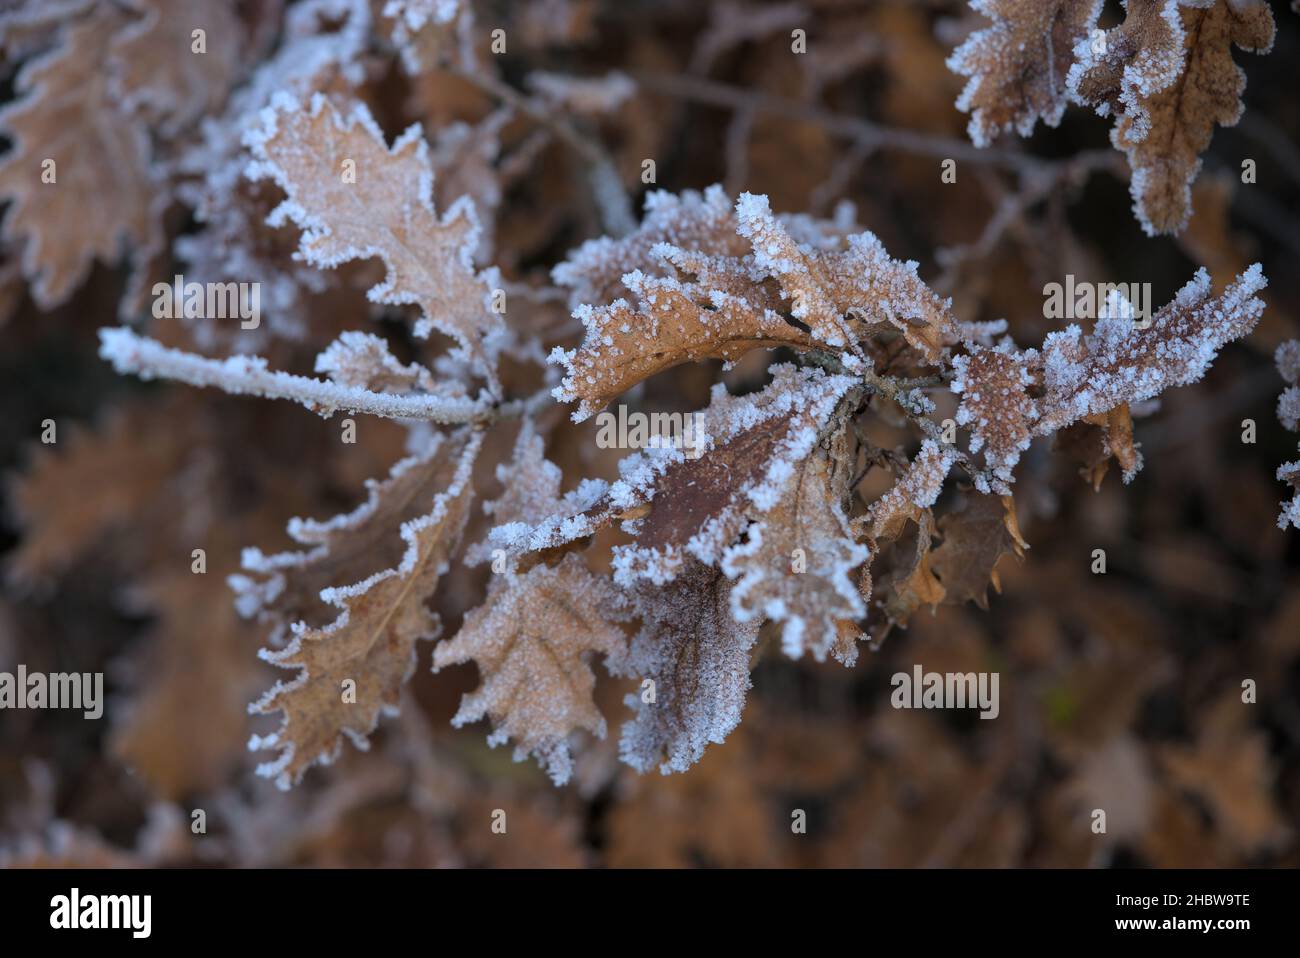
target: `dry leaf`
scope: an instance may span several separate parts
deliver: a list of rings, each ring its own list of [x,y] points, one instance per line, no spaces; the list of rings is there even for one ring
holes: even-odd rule
[[[1270,8],[1259,0],[1168,0],[1130,0],[1125,23],[1091,45],[1099,52],[1078,62],[1070,79],[1081,101],[1117,115],[1111,141],[1126,153],[1133,172],[1131,186],[1135,214],[1148,235],[1182,232],[1191,214],[1191,185],[1201,167],[1200,154],[1208,147],[1215,125],[1234,126],[1241,116],[1245,74],[1232,60],[1232,46],[1263,55],[1272,49],[1275,28]]]
[[[990,582],[998,593],[1001,589],[996,566],[1002,556],[1008,554],[1021,558],[1028,545],[1020,535],[1012,498],[1008,496],[970,495],[962,512],[948,514],[938,523],[943,540],[931,556],[933,571],[943,585],[945,602],[957,604],[972,600],[982,608],[987,608],[987,589]]]
[[[437,495],[429,512],[401,524],[401,537],[407,546],[400,563],[355,584],[322,590],[321,600],[342,610],[336,619],[322,629],[302,623],[294,625],[292,641],[282,650],[264,650],[262,658],[283,668],[300,670],[292,682],[279,682],[251,707],[256,714],[284,713],[282,728],[266,736],[254,736],[248,746],[253,750],[277,748],[279,757],[258,767],[258,773],[273,779],[283,789],[300,780],[308,766],[331,763],[340,752],[344,735],[363,751],[381,713],[395,713],[401,689],[415,668],[417,641],[436,636],[438,621],[425,605],[444,570],[464,526],[473,495],[470,476],[482,437],[476,435],[467,442],[458,457],[444,460],[445,490]]]
[[[696,562],[664,586],[641,585],[634,597],[643,625],[624,654],[610,663],[613,673],[637,680],[640,688],[626,697],[626,704],[636,712],[636,718],[624,725],[620,745],[621,758],[638,771],[684,772],[699,761],[709,743],[722,743],[739,723],[750,681],[750,652],[758,637],[758,622],[736,623],[731,613],[732,588],[722,573]]]
[[[1103,0],[979,0],[971,5],[995,22],[970,36],[948,59],[948,69],[970,78],[956,104],[961,111],[972,113],[967,132],[976,146],[988,146],[998,134],[1015,130],[1022,138],[1030,135],[1039,118],[1052,127],[1058,126],[1067,105],[1066,77],[1073,59],[1074,46],[1094,28]]]
[[[466,350],[479,372],[494,380],[494,338],[504,328],[499,315],[489,309],[492,279],[475,271],[472,260],[480,229],[472,202],[462,197],[438,219],[432,203],[432,174],[427,147],[418,127],[411,127],[389,147],[367,108],[358,101],[345,117],[324,97],[316,94],[307,110],[289,96],[275,99],[262,129],[245,137],[259,162],[254,169],[254,178],[272,178],[289,197],[272,215],[273,224],[289,219],[304,229],[300,250],[305,260],[326,269],[350,260],[380,257],[388,270],[384,282],[369,292],[371,300],[382,303],[418,305],[422,313],[415,334],[425,336],[434,328],[453,338]]]
[[[606,722],[591,699],[596,677],[586,659],[588,652],[617,657],[627,641],[616,621],[620,618],[615,590],[591,575],[577,556],[566,556],[556,568],[538,564],[524,574],[505,573],[495,580],[484,605],[470,613],[456,636],[434,648],[434,670],[474,659],[482,675],[479,688],[465,696],[453,722],[459,726],[490,715],[494,728],[488,742],[495,745],[514,740],[516,761],[533,753],[558,785],[569,780],[573,761],[566,741],[571,732],[582,728],[603,739]]]
[[[4,220],[3,238],[22,249],[23,270],[36,300],[46,310],[64,302],[86,278],[94,260],[115,265],[129,248],[134,265],[145,263],[162,241],[161,216],[168,196],[151,161],[148,132],[126,112],[104,66],[110,56],[114,35],[129,22],[114,4],[96,4],[88,16],[70,21],[61,32],[60,46],[26,63],[15,84],[26,96],[0,111],[0,129],[14,144],[0,164],[0,196],[11,201]]]

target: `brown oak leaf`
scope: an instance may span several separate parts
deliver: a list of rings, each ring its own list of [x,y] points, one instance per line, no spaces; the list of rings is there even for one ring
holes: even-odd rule
[[[653,279],[636,271],[623,279],[636,298],[636,307],[621,299],[603,308],[580,307],[575,313],[587,330],[583,346],[571,353],[556,352],[555,357],[564,363],[568,374],[556,392],[557,399],[579,399],[575,420],[585,419],[641,381],[681,363],[717,358],[732,362],[752,349],[786,346],[807,350],[817,345],[808,334],[777,314],[740,298],[696,284],[684,285],[673,279]]]
[[[587,659],[589,653],[619,656],[627,640],[617,621],[622,617],[616,592],[609,583],[593,576],[578,556],[568,555],[556,566],[536,565],[524,574],[504,573],[495,579],[484,604],[467,615],[458,635],[434,648],[434,671],[473,659],[478,665],[482,684],[464,697],[452,724],[459,726],[489,716],[494,726],[488,744],[497,745],[514,740],[516,761],[533,754],[558,785],[568,781],[574,767],[567,739],[578,728],[604,738],[606,723],[591,697],[596,677]]]
[[[1245,75],[1232,59],[1232,46],[1263,55],[1272,49],[1275,27],[1270,7],[1261,0],[1170,0],[1160,3],[1131,1],[1124,24],[1095,44],[1104,52],[1079,62],[1073,84],[1081,100],[1118,115],[1111,141],[1126,153],[1133,172],[1131,183],[1134,211],[1147,235],[1180,233],[1187,224],[1191,211],[1191,184],[1201,168],[1200,154],[1209,146],[1215,125],[1234,126],[1241,117]]]
[[[1021,537],[1011,496],[972,494],[961,512],[947,514],[938,522],[943,539],[931,556],[931,567],[944,588],[944,601],[952,605],[972,601],[987,610],[987,589],[990,583],[1000,593],[1001,587],[996,567],[1002,555],[1011,554],[1021,559],[1028,545]]]
[[[476,433],[454,464],[454,473],[427,513],[402,524],[400,535],[407,546],[399,564],[352,585],[325,589],[319,598],[341,610],[337,618],[322,629],[299,623],[293,627],[293,640],[282,650],[262,650],[264,660],[299,673],[290,683],[279,682],[250,708],[256,714],[284,713],[284,722],[277,732],[250,739],[250,750],[277,748],[280,756],[258,767],[258,772],[285,789],[298,781],[309,766],[330,763],[339,754],[344,736],[363,751],[380,715],[396,712],[401,689],[415,668],[417,641],[437,636],[438,619],[425,605],[444,570],[467,520],[473,496],[471,473],[482,438]]]
[[[11,510],[25,531],[18,549],[8,557],[8,574],[17,582],[31,586],[64,572],[71,563],[111,533],[122,529],[145,514],[181,468],[192,448],[186,436],[171,432],[157,434],[147,405],[134,404],[119,408],[95,429],[70,424],[57,426],[60,443],[38,447],[29,466],[21,476],[10,479]],[[96,494],[87,496],[86,476],[95,476]]]
[[[975,146],[988,146],[998,134],[1014,129],[1022,138],[1030,135],[1038,119],[1053,127],[1059,124],[1067,103],[1066,77],[1074,58],[1074,46],[1094,28],[1103,0],[979,0],[971,5],[994,21],[991,25],[971,35],[947,60],[948,69],[970,78],[957,101],[957,108],[972,115],[967,130]]]
[[[455,463],[463,458],[473,439],[464,431],[450,438],[435,433],[423,450],[396,463],[385,479],[367,481],[368,500],[353,511],[324,521],[296,518],[287,525],[290,537],[310,549],[266,555],[256,548],[245,549],[242,563],[246,574],[231,577],[242,615],[256,616],[273,624],[272,645],[280,644],[290,626],[301,621],[320,628],[338,616],[334,604],[322,598],[322,590],[350,585],[398,564],[407,550],[401,532],[404,525],[432,510],[454,476]]]
[[[4,240],[22,248],[22,266],[35,300],[45,310],[61,304],[86,279],[95,260],[114,265],[129,248],[135,265],[147,262],[162,242],[161,215],[168,199],[160,175],[151,162],[148,132],[126,109],[106,67],[115,34],[131,21],[114,4],[96,4],[87,16],[67,22],[58,46],[26,63],[17,77],[16,88],[26,94],[0,112],[0,129],[14,144],[0,163],[0,197],[10,200],[3,227]]]
[[[759,622],[738,623],[731,614],[731,584],[719,571],[695,562],[665,586],[640,585],[634,597],[643,624],[623,655],[610,662],[611,672],[637,680],[641,688],[627,696],[626,703],[637,715],[623,726],[619,755],[631,766],[643,772],[657,768],[664,774],[685,771],[699,761],[709,743],[722,743],[739,722],[750,682],[750,654],[758,636]]]
[[[259,162],[250,170],[254,179],[272,178],[289,197],[271,216],[273,225],[290,219],[304,230],[299,250],[307,261],[326,269],[350,260],[380,257],[388,270],[385,281],[368,292],[374,302],[418,305],[422,314],[414,332],[423,337],[435,329],[455,339],[470,356],[479,372],[495,383],[495,338],[504,328],[500,315],[488,308],[493,286],[489,275],[476,271],[472,259],[480,231],[472,201],[462,196],[439,220],[432,203],[433,176],[426,144],[417,125],[410,128],[389,147],[368,109],[358,100],[344,117],[331,101],[317,93],[306,108],[288,95],[274,99],[262,128],[245,136]]]

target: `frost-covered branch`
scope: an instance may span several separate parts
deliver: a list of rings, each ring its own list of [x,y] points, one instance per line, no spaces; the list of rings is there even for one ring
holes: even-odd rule
[[[234,356],[224,359],[210,359],[169,347],[124,328],[100,329],[100,356],[111,362],[118,373],[132,373],[143,379],[165,378],[201,387],[216,387],[230,393],[292,400],[325,417],[339,411],[360,412],[390,418],[425,420],[445,424],[483,421],[493,417],[492,405],[464,398],[428,394],[394,395],[268,369],[265,359],[254,356]]]

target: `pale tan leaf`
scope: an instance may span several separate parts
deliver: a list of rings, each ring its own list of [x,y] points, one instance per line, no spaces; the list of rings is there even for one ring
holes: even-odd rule
[[[617,594],[610,584],[591,575],[579,557],[569,554],[555,567],[537,565],[524,574],[505,573],[495,578],[484,605],[468,614],[457,636],[438,645],[434,652],[434,671],[473,659],[478,666],[482,682],[474,692],[466,694],[453,721],[458,726],[489,716],[494,726],[488,742],[495,745],[514,740],[516,761],[533,754],[558,785],[567,781],[572,773],[572,757],[566,739],[579,728],[603,738],[607,726],[592,698],[596,678],[588,661],[589,654],[621,655],[627,639],[616,622],[621,616]]]
[[[411,127],[389,147],[365,105],[357,101],[345,117],[327,98],[316,95],[306,108],[291,97],[278,97],[267,114],[264,127],[246,137],[258,162],[253,177],[274,179],[289,197],[272,215],[273,222],[288,218],[304,229],[300,252],[309,262],[326,269],[351,260],[380,257],[388,271],[384,282],[369,292],[371,300],[392,304],[416,304],[422,312],[416,335],[436,329],[455,339],[465,349],[483,375],[494,381],[494,337],[503,331],[502,318],[487,307],[493,285],[472,265],[480,227],[471,201],[462,197],[439,219],[432,204],[432,174],[427,147],[418,126]]]
[[[171,136],[201,117],[217,111],[236,78],[247,37],[234,7],[205,0],[148,0],[143,5],[144,17],[112,38],[111,52],[120,65],[119,82],[126,108],[142,114],[165,135]],[[203,52],[195,51],[195,30],[203,30]]]

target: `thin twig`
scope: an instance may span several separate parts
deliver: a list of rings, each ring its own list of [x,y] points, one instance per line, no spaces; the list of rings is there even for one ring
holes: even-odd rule
[[[1055,165],[1059,161],[1045,160],[1028,154],[1001,149],[981,149],[959,140],[875,123],[866,119],[827,111],[803,101],[733,86],[701,78],[637,71],[629,75],[645,91],[737,111],[755,111],[815,124],[835,135],[874,147],[892,149],[944,159],[954,159],[980,165],[990,165],[1019,170],[1038,169]]]
[[[1018,190],[1001,201],[977,238],[973,243],[939,249],[935,255],[943,270],[932,284],[939,293],[947,293],[955,280],[957,270],[966,262],[978,261],[991,254],[1011,227],[1036,205],[1054,195],[1063,183],[1080,183],[1096,171],[1107,170],[1122,177],[1122,164],[1120,155],[1111,149],[1085,151],[1051,165],[1021,171]]]
[[[614,236],[626,235],[636,227],[631,202],[622,184],[612,160],[597,139],[582,136],[561,114],[543,108],[533,100],[509,85],[485,73],[457,68],[451,72],[550,130],[571,148],[586,162],[592,183],[592,193],[600,212],[605,231]]]
[[[943,439],[941,428],[930,418],[912,411],[904,394],[912,391],[917,387],[909,385],[907,381],[869,371],[861,371],[860,375],[871,390],[895,403],[904,413],[924,434],[949,450],[955,459],[978,484],[996,488],[1000,483],[990,471],[978,465],[965,453]]]

